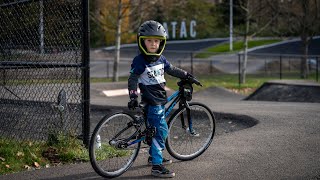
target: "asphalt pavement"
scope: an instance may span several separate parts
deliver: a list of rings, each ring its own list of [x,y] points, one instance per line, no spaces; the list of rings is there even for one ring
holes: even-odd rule
[[[320,179],[320,103],[294,103],[254,101],[245,101],[236,95],[233,96],[225,90],[214,88],[210,88],[194,94],[193,101],[198,101],[207,105],[214,111],[244,115],[254,118],[258,121],[258,124],[250,128],[220,135],[215,137],[213,143],[204,154],[194,160],[185,162],[174,160],[173,164],[167,167],[176,172],[176,179],[248,179]],[[66,165],[44,169],[8,175],[9,176],[0,176],[1,179],[104,179],[95,173],[89,163],[79,163],[81,164]],[[132,168],[117,179],[156,179],[150,175],[150,167],[146,165],[147,150],[144,150],[138,157]],[[92,93],[91,104],[110,104],[122,106],[128,101],[127,96],[105,97],[101,90],[111,84],[92,84]],[[122,87],[123,85],[117,83],[116,87]]]

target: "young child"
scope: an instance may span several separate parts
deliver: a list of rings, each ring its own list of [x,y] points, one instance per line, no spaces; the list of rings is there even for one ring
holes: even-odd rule
[[[180,78],[185,78],[192,77],[190,74],[170,64],[165,57],[161,55],[165,47],[167,34],[163,26],[158,22],[151,20],[143,23],[138,30],[137,39],[138,47],[139,45],[140,54],[135,57],[131,65],[130,75],[128,79],[128,87],[130,99],[128,103],[128,108],[133,109],[138,106],[137,84],[138,84],[141,92],[141,100],[147,104],[147,120],[150,126],[155,127],[156,132],[152,139],[152,143],[149,150],[150,157],[149,157],[148,161],[152,166],[151,174],[158,177],[174,177],[175,173],[168,170],[162,165],[171,163],[173,161],[163,158],[162,151],[165,147],[165,143],[168,132],[168,127],[165,118],[165,105],[167,98],[165,87],[166,82],[164,78],[164,72],[172,76]]]

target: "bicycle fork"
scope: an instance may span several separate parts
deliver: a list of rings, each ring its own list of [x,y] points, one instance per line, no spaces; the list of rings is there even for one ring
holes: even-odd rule
[[[186,101],[184,104],[180,103],[179,106],[182,107],[184,105],[186,108],[186,112],[187,116],[188,128],[185,124],[185,120],[184,115],[182,112],[180,115],[181,124],[183,129],[184,129],[188,132],[193,136],[199,136],[199,134],[195,132],[195,130],[193,128],[192,120],[191,115],[191,111],[188,103]]]

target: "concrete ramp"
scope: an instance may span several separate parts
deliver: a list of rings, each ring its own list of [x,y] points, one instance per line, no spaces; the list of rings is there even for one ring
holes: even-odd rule
[[[246,98],[243,100],[265,101],[289,102],[305,102],[320,103],[320,84],[312,81],[296,80],[278,80],[276,81],[270,81],[265,83],[254,92]]]

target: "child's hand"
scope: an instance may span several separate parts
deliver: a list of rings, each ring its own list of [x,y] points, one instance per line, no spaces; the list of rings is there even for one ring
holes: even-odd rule
[[[199,86],[202,86],[202,84],[196,79],[197,78],[192,75],[193,74],[188,73],[187,76],[187,78],[190,82],[195,84]]]
[[[128,107],[130,110],[134,110],[137,106],[138,108],[138,102],[137,98],[131,98],[129,102],[128,103]]]

